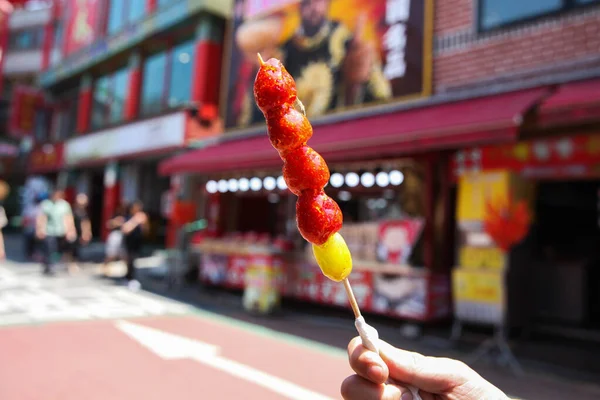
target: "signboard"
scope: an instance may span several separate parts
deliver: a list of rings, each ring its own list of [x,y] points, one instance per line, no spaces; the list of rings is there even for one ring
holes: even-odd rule
[[[231,50],[228,59],[230,63],[223,104],[226,111],[226,126],[242,128],[263,122],[263,116],[254,103],[252,88],[258,67],[256,52],[260,52],[264,58],[275,57],[282,59],[287,69],[296,80],[298,95],[306,107],[307,115],[312,118],[358,106],[426,96],[430,94],[432,1],[428,0],[313,0],[280,2],[235,0]]]
[[[521,142],[514,144],[508,144],[467,149],[457,152],[452,161],[452,168],[455,178],[471,172],[507,169],[525,177],[538,178],[546,178],[600,176],[600,171],[593,166],[600,165],[600,134],[554,137]]]
[[[457,201],[457,213],[456,217],[459,224],[467,222],[481,222],[485,219],[486,205],[488,201],[507,195],[510,188],[510,172],[505,171],[482,173],[474,172],[465,174],[459,178]]]
[[[68,15],[66,23],[64,50],[65,55],[72,53],[92,44],[97,35],[97,31],[102,13],[102,7],[103,2],[99,0],[69,0],[66,8]]]
[[[504,318],[504,298],[505,294],[504,275],[504,271],[490,271],[458,268],[453,270],[453,292],[455,311],[455,317],[462,321],[467,322],[485,323],[495,325],[501,325]]]
[[[185,143],[185,137],[186,117],[185,112],[179,112],[169,115],[150,119],[71,139],[66,143],[65,152],[65,164],[70,165],[106,159],[116,159],[128,156],[162,150],[183,147]]]
[[[31,152],[29,158],[29,168],[30,172],[42,172],[57,171],[63,166],[64,162],[63,153],[64,155],[64,147],[62,143],[56,143],[54,144],[46,144],[35,147]]]
[[[40,91],[34,88],[26,86],[16,86],[13,90],[9,124],[9,132],[11,136],[20,138],[33,135],[35,130],[36,110],[44,103],[43,95]]]

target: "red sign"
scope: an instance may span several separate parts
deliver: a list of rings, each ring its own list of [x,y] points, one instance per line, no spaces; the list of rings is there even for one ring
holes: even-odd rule
[[[44,101],[42,93],[37,89],[25,86],[16,86],[13,91],[13,98],[9,124],[9,134],[14,137],[24,137],[33,135],[35,126],[35,114],[37,109],[43,106]]]
[[[552,178],[564,176],[586,176],[594,171],[590,167],[600,165],[600,134],[547,138],[502,145],[468,149],[460,151],[454,156],[452,168],[455,177],[470,171],[479,171],[505,169],[513,171],[526,177],[539,178]]]
[[[68,13],[65,36],[64,53],[67,54],[77,51],[89,45],[95,40],[101,12],[101,0],[68,0],[68,5],[66,9]]]
[[[30,172],[37,173],[56,171],[60,169],[64,164],[64,160],[63,156],[64,152],[64,147],[62,143],[58,143],[54,144],[46,144],[35,147],[30,153],[29,162],[29,166]]]

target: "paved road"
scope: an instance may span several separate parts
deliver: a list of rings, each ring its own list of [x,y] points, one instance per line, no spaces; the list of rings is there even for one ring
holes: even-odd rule
[[[288,398],[321,400],[338,398],[339,382],[350,373],[343,351],[307,342],[295,337],[272,332],[259,327],[195,310],[188,306],[143,292],[134,293],[124,288],[84,278],[61,276],[54,278],[41,278],[38,268],[0,266],[0,339],[0,353],[3,361],[0,365],[0,400],[51,399],[163,399],[170,396],[179,399],[277,399]]]

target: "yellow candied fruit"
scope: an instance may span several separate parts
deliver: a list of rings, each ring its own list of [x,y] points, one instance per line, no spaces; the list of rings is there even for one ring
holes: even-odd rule
[[[325,276],[334,281],[338,282],[343,280],[348,277],[352,269],[352,261],[351,254],[344,239],[339,233],[335,233],[322,245],[318,246],[313,244],[313,252],[320,268]]]

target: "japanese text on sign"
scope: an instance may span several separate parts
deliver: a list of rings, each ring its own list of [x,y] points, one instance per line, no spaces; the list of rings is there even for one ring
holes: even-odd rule
[[[387,79],[391,80],[403,77],[406,72],[406,64],[405,53],[407,41],[406,26],[410,12],[410,0],[388,0],[386,6],[386,23],[390,26],[384,37],[384,46],[387,51],[384,73]]]

